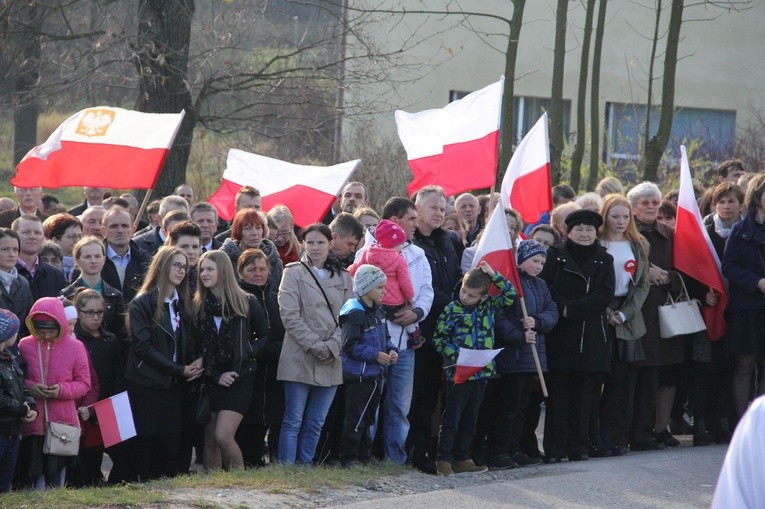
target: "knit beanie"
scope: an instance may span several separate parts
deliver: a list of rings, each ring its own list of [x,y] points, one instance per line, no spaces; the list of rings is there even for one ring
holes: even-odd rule
[[[541,254],[547,257],[547,250],[541,242],[533,239],[524,240],[519,243],[516,256],[518,265],[521,265],[522,263],[536,255]]]
[[[362,264],[357,269],[354,278],[354,289],[358,296],[362,296],[368,293],[380,284],[387,282],[387,278],[384,272],[377,267],[367,264]]]
[[[0,309],[0,342],[4,342],[8,340],[18,332],[20,325],[20,321],[14,313],[5,309]]]
[[[384,248],[393,248],[398,245],[405,243],[407,239],[406,235],[402,228],[396,224],[388,220],[382,220],[375,229],[374,236],[380,246]]]

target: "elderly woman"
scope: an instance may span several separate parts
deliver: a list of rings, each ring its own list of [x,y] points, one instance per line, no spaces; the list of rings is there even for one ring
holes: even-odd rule
[[[305,228],[302,233],[304,254],[298,263],[290,264],[286,269],[279,289],[278,300],[285,333],[276,379],[284,381],[285,395],[285,410],[279,441],[279,461],[283,463],[311,464],[315,455],[320,433],[336,391],[343,378],[340,356],[342,339],[337,317],[342,304],[351,297],[351,278],[329,254],[334,240],[328,226],[317,223]]]
[[[269,329],[269,342],[259,353],[255,375],[255,388],[252,400],[242,425],[237,432],[237,440],[241,445],[246,466],[265,466],[264,458],[264,446],[266,434],[268,434],[268,454],[271,462],[276,462],[281,424],[284,413],[284,391],[283,384],[277,380],[276,375],[284,334],[284,327],[282,322],[276,293],[269,289],[270,260],[260,249],[254,248],[243,252],[238,261],[239,286],[248,293],[253,295],[264,309]]]
[[[633,362],[637,368],[631,446],[631,450],[654,450],[680,444],[667,429],[678,381],[682,373],[687,337],[660,338],[658,308],[666,303],[669,292],[677,293],[681,288],[681,275],[672,269],[672,259],[674,231],[671,227],[657,220],[662,199],[661,192],[656,184],[643,181],[626,194],[632,208],[638,230],[649,243],[649,260],[648,277],[650,288],[642,309],[647,331],[643,339],[645,359]]]
[[[51,216],[43,222],[44,234],[46,238],[56,243],[61,247],[64,256],[62,260],[63,272],[67,282],[72,281],[72,276],[74,269],[74,259],[72,255],[72,251],[75,244],[82,236],[83,232],[83,226],[80,220],[70,214],[62,213]]]
[[[544,437],[545,462],[558,463],[565,454],[570,461],[588,460],[590,413],[595,387],[602,375],[610,371],[610,350],[605,330],[608,322],[608,306],[613,302],[615,281],[613,258],[598,242],[597,234],[603,220],[598,213],[583,209],[569,214],[566,219],[567,239],[560,248],[550,248],[542,274],[558,307],[559,321],[546,337],[549,394]]]
[[[727,235],[722,264],[723,275],[729,280],[729,304],[727,309],[728,327],[726,339],[726,350],[735,355],[735,367],[733,381],[733,392],[735,408],[739,418],[743,415],[753,397],[751,381],[756,368],[762,373],[765,363],[765,336],[762,332],[762,325],[765,320],[765,246],[765,176],[761,174],[753,178],[749,183],[745,200],[746,214],[743,220],[733,225]],[[763,384],[760,382],[758,393],[763,394]],[[725,229],[721,226],[720,231],[725,235]]]
[[[236,271],[238,259],[243,251],[252,248],[260,249],[268,256],[271,266],[271,271],[269,275],[269,282],[271,291],[276,291],[282,276],[283,266],[276,244],[266,238],[267,228],[266,218],[264,214],[252,208],[246,208],[238,211],[234,217],[231,230],[231,238],[227,238],[220,249],[228,255],[232,262],[232,266]]]

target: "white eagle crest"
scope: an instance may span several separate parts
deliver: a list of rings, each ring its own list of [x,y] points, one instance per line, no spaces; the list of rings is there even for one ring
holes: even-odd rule
[[[100,136],[105,135],[109,125],[113,122],[114,116],[114,112],[106,110],[89,110],[82,118],[76,130],[78,134],[89,136]]]

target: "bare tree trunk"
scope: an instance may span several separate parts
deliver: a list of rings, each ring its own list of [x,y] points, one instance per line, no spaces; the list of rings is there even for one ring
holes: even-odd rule
[[[648,144],[651,137],[651,124],[653,100],[653,84],[655,80],[655,60],[658,46],[661,17],[663,7],[662,0],[657,0],[655,21],[651,52],[649,63],[647,97],[645,116],[644,133],[643,139],[644,151],[642,162],[644,170],[646,161],[645,156],[648,150]]]
[[[511,22],[505,61],[505,76],[501,117],[501,127],[499,157],[499,167],[497,173],[497,189],[501,188],[501,183],[512,156],[514,143],[513,134],[513,115],[514,81],[519,38],[522,26],[522,21],[526,0],[513,0],[513,16]]]
[[[42,22],[42,8],[34,2],[29,2],[23,4],[15,13],[15,21],[13,29],[18,32],[13,36],[15,40],[13,57],[16,61],[15,68],[14,91],[13,99],[14,103],[13,113],[14,123],[14,166],[19,163],[29,150],[37,144],[37,127],[39,108],[37,93],[36,89],[39,81],[39,71],[41,52],[40,33]]]
[[[668,143],[673,121],[674,107],[675,79],[678,56],[678,51],[684,4],[684,0],[672,0],[666,47],[664,58],[662,89],[661,111],[657,133],[646,144],[645,165],[643,175],[644,180],[656,181],[659,163]]]
[[[591,120],[591,136],[590,167],[586,190],[594,190],[597,184],[599,177],[601,158],[600,148],[599,144],[600,138],[600,97],[599,93],[602,47],[606,16],[607,0],[600,0],[595,35],[593,54],[591,86],[591,104],[590,108]]]
[[[135,62],[140,76],[139,92],[136,104],[137,111],[160,113],[177,113],[185,109],[186,114],[173,146],[164,164],[154,192],[155,197],[161,197],[172,193],[175,187],[185,181],[187,164],[191,149],[193,130],[196,124],[196,115],[192,107],[191,92],[187,84],[187,75],[191,24],[195,10],[195,0],[139,0],[138,46],[136,50]]]
[[[580,62],[580,70],[577,99],[577,113],[576,143],[571,160],[571,185],[575,191],[579,190],[581,178],[581,166],[584,154],[586,141],[586,110],[585,106],[586,98],[588,75],[590,43],[592,32],[592,23],[594,15],[595,5],[595,0],[587,0],[586,7],[586,12],[583,37]]]
[[[552,76],[551,104],[549,118],[550,153],[553,184],[559,184],[562,172],[560,164],[564,145],[563,120],[563,87],[567,22],[568,0],[557,0],[553,69]]]

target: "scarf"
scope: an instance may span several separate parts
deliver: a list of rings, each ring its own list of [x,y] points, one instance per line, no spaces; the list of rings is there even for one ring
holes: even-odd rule
[[[713,217],[714,223],[715,231],[721,238],[725,239],[729,236],[732,229],[732,225],[727,227],[716,212]],[[735,224],[735,220],[733,224]]]
[[[207,292],[202,307],[202,317],[198,324],[202,337],[204,351],[203,356],[208,358],[221,372],[231,370],[233,351],[233,340],[230,331],[230,322],[224,318],[221,320],[220,329],[216,328],[215,317],[223,317],[221,301],[211,292]]]
[[[18,277],[18,272],[16,267],[12,267],[10,271],[7,272],[3,270],[0,270],[0,283],[2,283],[6,290],[6,292],[10,293],[12,284]]]
[[[567,251],[580,268],[594,256],[599,246],[599,244],[597,240],[590,245],[584,245],[578,244],[567,238],[565,245]]]

